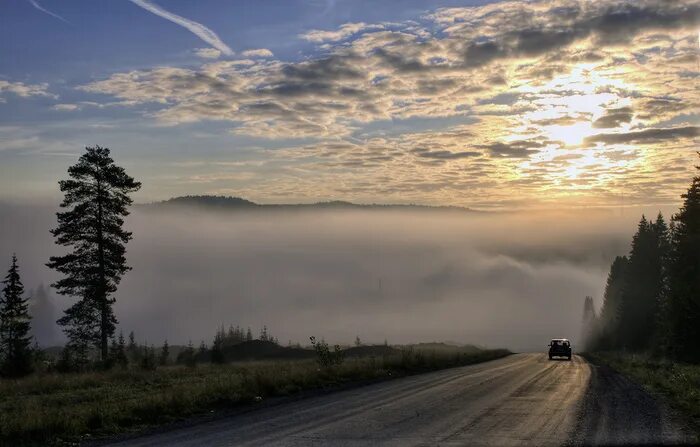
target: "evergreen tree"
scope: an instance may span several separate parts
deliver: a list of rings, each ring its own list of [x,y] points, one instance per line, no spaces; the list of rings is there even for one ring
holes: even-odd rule
[[[625,256],[618,256],[612,263],[608,276],[604,294],[604,301],[600,316],[599,329],[594,345],[594,349],[611,349],[616,347],[615,343],[617,339],[619,326],[619,317],[621,313],[622,292],[626,279],[626,275],[628,264],[628,258]]]
[[[253,339],[252,331],[250,327],[248,327],[246,334],[245,340],[248,341],[252,341]]]
[[[669,274],[668,309],[670,349],[671,353],[682,360],[696,363],[700,362],[700,346],[698,342],[700,338],[700,175],[694,177],[687,192],[682,195],[683,205],[673,219],[674,227],[672,234],[672,244],[669,257]]]
[[[167,339],[166,339],[163,344],[161,350],[159,358],[159,363],[162,367],[168,364],[170,355],[169,346]]]
[[[117,342],[117,364],[123,368],[129,367],[129,358],[126,354],[126,344],[124,341],[124,333],[120,331],[119,334],[119,338]],[[131,334],[134,335],[133,331]]]
[[[178,354],[178,358],[177,359],[178,363],[183,363],[190,367],[195,367],[197,362],[196,359],[195,349],[194,348],[191,339],[186,348]]]
[[[129,359],[133,362],[139,362],[141,357],[141,353],[135,340],[135,335],[132,330],[129,334],[129,340],[126,349]]]
[[[158,364],[156,358],[155,348],[152,344],[149,348],[145,343],[143,346],[143,355],[141,356],[141,360],[140,365],[142,369],[147,370],[155,370]]]
[[[589,348],[593,345],[594,337],[597,332],[597,328],[598,322],[592,297],[586,295],[584,302],[582,326],[582,338],[581,336],[582,343],[585,349]]]
[[[223,350],[223,345],[224,339],[223,332],[218,332],[215,336],[212,347],[211,354],[211,363],[222,364],[225,362]]]
[[[11,266],[5,279],[2,283],[4,285],[0,299],[0,351],[1,355],[0,374],[10,377],[17,377],[25,375],[32,371],[32,356],[30,329],[30,317],[28,311],[28,299],[23,297],[24,289],[20,276],[16,256],[13,254]]]
[[[661,230],[657,227],[657,223],[650,223],[643,215],[636,233],[633,238],[626,280],[623,288],[620,318],[620,337],[623,347],[634,350],[641,350],[649,348],[656,336],[657,322],[657,315],[659,308],[659,298],[662,293],[665,281],[663,264],[665,256],[661,248],[666,245],[659,237]]]
[[[103,362],[103,366],[108,369],[110,369],[117,363],[118,347],[117,341],[114,337],[110,337],[110,342],[108,360],[105,362]]]
[[[128,207],[132,202],[129,194],[138,190],[141,186],[111,159],[109,148],[87,147],[77,164],[68,169],[70,179],[59,181],[60,188],[65,194],[61,207],[69,210],[57,213],[58,225],[52,232],[57,244],[72,247],[73,251],[63,256],[53,256],[47,265],[65,276],[53,284],[59,294],[78,297],[79,301],[69,308],[58,322],[64,327],[71,346],[83,351],[90,345],[98,346],[102,360],[106,360],[108,353],[108,340],[113,335],[117,321],[113,311],[114,294],[123,275],[129,270],[125,257],[125,245],[133,235],[123,229],[124,217],[128,215]]]

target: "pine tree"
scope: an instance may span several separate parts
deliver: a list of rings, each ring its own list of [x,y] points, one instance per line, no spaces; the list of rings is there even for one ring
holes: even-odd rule
[[[17,377],[25,375],[32,371],[32,356],[30,329],[30,319],[28,311],[28,299],[23,298],[24,288],[20,276],[16,256],[13,254],[11,266],[5,279],[2,283],[4,285],[0,299],[0,352],[2,356],[0,366],[0,374],[10,377]]]
[[[76,165],[70,167],[67,172],[72,179],[59,181],[60,188],[65,194],[61,207],[69,210],[57,213],[58,225],[52,232],[57,244],[72,247],[73,251],[63,256],[53,256],[47,265],[65,276],[53,284],[59,294],[78,297],[79,301],[69,308],[58,322],[62,325],[71,345],[85,351],[88,345],[99,347],[101,359],[106,360],[108,353],[108,340],[113,335],[117,321],[113,311],[114,294],[123,275],[129,270],[125,257],[125,245],[133,235],[123,229],[124,217],[128,215],[128,207],[132,202],[129,194],[138,190],[141,186],[111,159],[109,149],[97,146],[87,148]]]
[[[163,344],[161,350],[159,358],[159,363],[162,367],[168,364],[170,355],[169,346],[167,339],[166,339]]]
[[[668,315],[670,330],[670,350],[673,355],[682,360],[696,363],[700,362],[700,347],[698,343],[700,339],[700,175],[694,177],[688,190],[682,197],[684,201],[679,211],[673,218],[674,228],[669,259],[669,286]]]
[[[246,334],[245,340],[248,341],[248,342],[253,340],[253,338],[252,331],[250,327],[248,327]]]

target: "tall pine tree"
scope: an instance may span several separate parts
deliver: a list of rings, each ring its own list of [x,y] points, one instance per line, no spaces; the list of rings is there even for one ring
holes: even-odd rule
[[[32,354],[30,330],[30,317],[28,311],[28,299],[23,297],[24,289],[19,273],[16,256],[13,254],[11,266],[5,279],[2,283],[4,285],[0,299],[0,351],[2,355],[0,366],[0,373],[5,376],[13,377],[24,376],[32,371]]]
[[[670,347],[672,354],[685,361],[700,362],[700,346],[698,342],[700,338],[700,175],[693,177],[691,185],[687,192],[682,195],[684,202],[678,213],[674,217],[674,229],[672,233],[672,245],[669,257],[669,285],[668,316],[670,328]]]
[[[115,301],[113,297],[121,278],[129,269],[125,257],[125,245],[133,235],[123,229],[124,217],[129,214],[128,207],[132,202],[129,194],[138,190],[141,185],[125,173],[124,169],[114,164],[109,149],[97,146],[88,147],[77,163],[68,169],[70,179],[59,181],[60,189],[65,195],[61,207],[68,210],[57,213],[58,225],[52,232],[57,244],[73,248],[67,255],[51,257],[47,265],[65,276],[53,284],[59,294],[78,297],[79,301],[69,308],[58,322],[64,329],[69,339],[69,345],[85,356],[89,345],[98,346],[103,362],[108,359],[108,340],[113,335],[117,321],[112,308]]]

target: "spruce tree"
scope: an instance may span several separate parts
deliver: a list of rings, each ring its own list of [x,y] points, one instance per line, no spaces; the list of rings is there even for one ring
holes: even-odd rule
[[[166,339],[163,344],[161,350],[159,358],[159,365],[164,366],[168,364],[170,355],[169,349],[169,345],[167,339]]]
[[[628,263],[628,258],[625,256],[618,256],[611,265],[606,284],[604,295],[604,300],[600,317],[600,331],[594,344],[594,349],[612,349],[616,347],[616,341],[618,336],[619,322],[619,318],[621,313],[622,293],[626,278]]]
[[[211,362],[217,364],[221,364],[225,362],[223,350],[223,345],[224,339],[223,332],[217,332],[214,338],[212,346],[211,355]]]
[[[125,257],[125,245],[133,235],[123,229],[124,217],[129,214],[128,207],[132,202],[129,194],[138,190],[141,185],[125,173],[124,169],[114,164],[109,149],[96,146],[88,147],[77,163],[68,169],[70,179],[59,181],[60,189],[65,195],[60,207],[68,210],[57,213],[58,225],[52,232],[57,244],[72,247],[72,252],[62,256],[53,256],[47,265],[65,276],[53,284],[58,293],[79,298],[78,302],[69,308],[58,322],[62,325],[69,339],[69,345],[85,352],[90,344],[99,348],[101,359],[106,361],[108,354],[108,340],[113,335],[117,321],[113,311],[114,295],[122,276],[129,270]]]
[[[582,344],[586,350],[593,347],[594,337],[597,333],[598,327],[598,321],[592,297],[586,295],[584,302],[582,325],[582,338],[581,336]]]
[[[682,195],[683,205],[673,219],[674,225],[671,248],[669,258],[669,290],[668,313],[670,332],[671,352],[679,359],[696,363],[700,362],[700,346],[698,342],[700,338],[700,175],[694,177],[688,191]]]
[[[659,307],[659,298],[662,294],[665,281],[663,264],[666,256],[663,250],[668,246],[661,236],[668,233],[662,218],[655,223],[648,221],[643,215],[636,233],[633,238],[628,270],[622,294],[619,335],[624,347],[634,350],[642,350],[650,348],[657,335],[657,322]]]
[[[126,350],[125,340],[121,331],[120,333],[117,344],[116,363],[123,368],[127,368],[129,361]]]
[[[30,317],[28,311],[28,299],[23,297],[24,289],[20,276],[16,256],[12,255],[12,263],[7,275],[2,283],[4,285],[0,299],[0,352],[2,356],[0,366],[0,375],[11,377],[17,377],[25,375],[32,371],[32,356],[30,326]]]

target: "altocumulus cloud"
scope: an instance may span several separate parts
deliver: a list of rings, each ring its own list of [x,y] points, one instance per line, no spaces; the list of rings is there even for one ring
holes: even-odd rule
[[[495,188],[517,178],[522,195],[541,198],[543,191],[568,197],[574,175],[577,191],[586,191],[604,201],[609,199],[601,192],[616,186],[609,182],[624,176],[626,189],[653,181],[634,170],[636,157],[607,156],[603,151],[586,153],[578,144],[558,145],[558,140],[608,144],[612,155],[625,142],[657,143],[675,141],[686,151],[665,152],[659,144],[644,154],[646,168],[675,164],[692,152],[692,130],[659,130],[700,103],[696,86],[697,28],[700,23],[700,6],[694,1],[611,0],[598,2],[560,0],[549,2],[504,2],[478,7],[440,9],[402,24],[346,24],[335,30],[310,30],[301,38],[325,45],[323,53],[296,61],[281,61],[261,51],[244,59],[209,62],[197,67],[160,67],[114,74],[81,87],[84,91],[110,95],[159,121],[173,125],[208,120],[230,122],[232,134],[289,141],[296,138],[317,140],[314,144],[290,142],[284,152],[265,155],[281,164],[283,155],[295,166],[278,179],[332,196],[340,193],[339,185],[360,182],[356,174],[362,169],[362,180],[408,198],[451,200],[458,198],[457,185],[501,201]],[[422,132],[384,133],[371,131],[382,123],[429,119],[436,123],[463,120],[458,124]],[[476,163],[482,178],[461,179],[458,170]],[[346,149],[328,153],[326,143],[341,139],[349,143]],[[559,164],[550,163],[556,156],[577,155]],[[434,153],[432,158],[411,151],[423,147]],[[586,169],[597,172],[599,178],[578,175]],[[649,199],[666,201],[678,194],[669,189],[668,196]],[[306,173],[314,171],[319,183],[315,184]],[[257,187],[274,189],[271,184],[260,181]],[[331,176],[342,176],[339,182],[327,182]],[[612,129],[596,136],[596,129]],[[682,175],[671,180],[681,185]],[[488,157],[471,154],[482,150]],[[635,131],[614,132],[621,127]],[[570,135],[579,131],[578,141]]]

